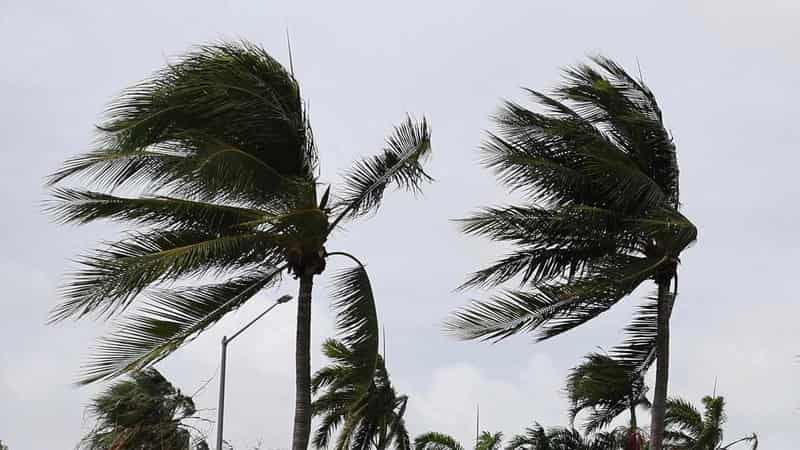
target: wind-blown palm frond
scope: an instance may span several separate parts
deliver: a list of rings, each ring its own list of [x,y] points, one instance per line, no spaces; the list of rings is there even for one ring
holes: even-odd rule
[[[464,447],[456,440],[452,437],[448,435],[436,432],[429,432],[418,436],[414,440],[414,450],[464,450]]]
[[[119,320],[111,335],[101,340],[89,362],[85,367],[80,383],[85,384],[114,377],[135,370],[140,370],[157,362],[243,304],[262,289],[278,282],[283,267],[266,270],[261,269],[222,283],[202,286],[158,290],[150,293],[150,300],[136,312]]]
[[[316,157],[309,135],[297,84],[281,65],[260,48],[246,43],[234,44],[225,43],[200,47],[138,85],[125,91],[108,109],[108,118],[100,127],[98,150],[71,160],[50,178],[51,185],[73,176],[86,176],[92,183],[111,188],[131,184],[162,188],[172,184],[173,188],[215,198],[226,196],[231,199],[261,202],[271,194],[284,191],[275,188],[286,179],[311,179]]]
[[[83,224],[103,219],[134,223],[172,229],[200,229],[208,231],[230,232],[231,228],[239,226],[243,228],[249,223],[270,217],[266,213],[258,210],[169,197],[148,197],[128,198],[97,192],[63,188],[53,190],[53,198],[47,209],[59,222]]]
[[[195,417],[196,409],[193,399],[184,395],[170,383],[156,369],[148,369],[144,371],[132,373],[130,379],[123,380],[114,384],[94,398],[88,408],[90,414],[94,416],[97,422],[93,428],[79,443],[78,448],[86,450],[138,449],[145,450],[159,450],[165,448],[184,450],[204,448],[205,442],[198,436],[193,436],[192,428],[182,422]]]
[[[377,362],[379,334],[379,329],[374,295],[368,275],[364,266],[359,263],[354,267],[340,271],[333,277],[333,288],[332,292],[333,306],[337,314],[337,331],[342,342],[351,349],[360,369],[361,375],[361,384],[366,387],[371,381]]]
[[[187,230],[159,230],[129,234],[127,239],[108,244],[107,248],[99,250],[80,259],[81,269],[72,275],[71,280],[61,291],[67,299],[52,312],[51,321],[58,321],[71,317],[82,317],[90,313],[111,315],[128,306],[133,298],[147,287],[158,282],[169,281],[188,276],[197,276],[212,271],[218,274],[234,270],[239,270],[258,263],[274,261],[280,253],[270,233],[254,232],[221,236],[212,232],[191,229]]]
[[[446,330],[464,339],[502,339],[522,331],[528,332],[541,329],[540,340],[547,339],[569,330],[603,313],[632,291],[642,282],[652,275],[653,268],[658,267],[665,262],[662,258],[616,257],[595,261],[591,272],[574,281],[541,283],[536,290],[507,292],[503,297],[496,297],[484,302],[475,302],[455,313],[445,324]]]
[[[382,154],[365,159],[354,164],[353,168],[345,173],[343,191],[340,199],[332,207],[339,215],[330,227],[335,227],[341,219],[360,216],[376,210],[380,205],[386,186],[392,183],[403,189],[415,192],[419,191],[421,183],[433,180],[423,169],[422,164],[430,152],[430,131],[426,119],[415,124],[410,117],[395,129],[393,135],[388,138],[386,147]]]
[[[313,415],[321,417],[320,423],[314,435],[312,443],[318,448],[325,448],[329,446],[331,438],[337,430],[341,428],[335,446],[336,450],[366,450],[373,446],[379,450],[384,450],[392,446],[397,450],[410,450],[409,438],[404,419],[408,398],[403,395],[397,395],[390,381],[383,359],[378,356],[377,367],[368,386],[363,385],[363,371],[361,357],[356,351],[342,342],[328,339],[323,345],[323,353],[333,361],[318,371],[312,379],[312,390],[316,396],[312,405]]]

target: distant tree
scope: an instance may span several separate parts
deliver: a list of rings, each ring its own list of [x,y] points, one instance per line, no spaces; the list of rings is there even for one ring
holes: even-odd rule
[[[464,447],[454,438],[445,434],[434,432],[428,432],[416,437],[414,441],[414,450],[464,450]],[[503,435],[499,432],[495,433],[491,433],[487,431],[483,431],[479,435],[475,445],[475,450],[497,450],[501,448]]]
[[[6,445],[0,440],[0,450],[10,450],[8,446]]]
[[[391,447],[397,450],[411,450],[410,439],[404,420],[408,399],[407,395],[398,395],[391,383],[383,357],[379,356],[373,380],[366,392],[362,393],[359,370],[361,363],[359,354],[340,341],[329,339],[323,345],[323,352],[332,362],[318,371],[311,380],[312,392],[315,396],[312,406],[312,414],[320,418],[320,423],[313,436],[312,443],[317,449],[327,448],[335,431],[340,429],[334,448],[338,450],[366,450],[370,448],[384,450]]]
[[[628,411],[630,416],[628,426],[618,428],[615,432],[625,434],[625,450],[640,450],[645,442],[644,434],[639,430],[636,413],[636,407],[650,408],[650,403],[646,397],[647,388],[642,372],[631,366],[608,355],[593,353],[586,356],[584,363],[572,369],[567,379],[566,389],[571,405],[570,412],[570,420],[572,424],[578,414],[586,410],[590,411],[584,426],[585,432],[594,432],[609,425],[616,417]]]
[[[129,379],[116,382],[94,399],[88,409],[97,422],[90,432],[79,443],[78,448],[86,450],[207,450],[208,446],[202,436],[185,420],[195,418],[196,410],[193,400],[179,391],[155,369],[150,368],[143,371],[132,373]]]
[[[616,431],[583,435],[577,430],[573,428],[553,427],[546,429],[535,422],[531,427],[527,428],[524,434],[514,436],[506,447],[506,450],[614,450],[623,449],[624,437]]]
[[[705,409],[702,413],[689,402],[679,398],[668,399],[665,419],[666,427],[664,444],[668,449],[683,450],[721,450],[730,448],[736,444],[749,442],[752,450],[756,449],[758,445],[758,439],[755,433],[723,445],[723,426],[727,419],[725,412],[725,402],[723,396],[704,396],[702,402]]]
[[[640,311],[643,326],[629,327],[631,336],[617,353],[643,372],[656,360],[657,366],[651,418],[651,432],[661,440],[668,381],[669,343],[669,322],[676,297],[678,266],[682,252],[697,239],[697,228],[680,210],[678,161],[675,144],[663,121],[662,112],[651,90],[609,58],[595,57],[592,65],[581,65],[565,70],[565,81],[552,96],[527,90],[542,112],[508,101],[496,116],[497,132],[491,134],[483,148],[485,166],[491,168],[504,185],[527,196],[522,204],[487,208],[464,221],[464,232],[511,244],[510,254],[472,276],[463,286],[496,286],[517,278],[521,286],[485,301],[474,302],[456,313],[447,324],[450,330],[465,339],[502,339],[520,332],[538,332],[539,340],[552,338],[598,317],[643,285],[653,282],[657,290]],[[653,450],[661,450],[661,443],[653,443]]]

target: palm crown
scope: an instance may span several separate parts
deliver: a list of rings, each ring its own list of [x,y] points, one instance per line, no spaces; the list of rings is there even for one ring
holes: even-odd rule
[[[357,264],[335,276],[333,296],[341,339],[360,357],[360,378],[365,389],[372,379],[378,352],[378,326],[372,289],[362,262],[345,252],[327,252],[326,245],[339,224],[376,211],[388,185],[415,192],[430,178],[421,165],[431,150],[428,122],[407,120],[393,130],[382,153],[357,162],[344,175],[341,186],[324,188],[318,180],[317,153],[296,79],[262,49],[247,43],[227,43],[200,47],[124,93],[108,109],[106,121],[100,126],[96,149],[68,161],[48,179],[54,188],[50,211],[62,222],[83,224],[106,218],[123,222],[135,228],[122,240],[111,242],[79,260],[80,266],[62,292],[66,300],[52,312],[52,321],[89,316],[122,316],[111,336],[103,339],[83,375],[83,383],[109,378],[153,364],[255,296],[260,290],[277,284],[285,270],[299,279],[296,352],[297,403],[293,449],[305,450],[310,428],[310,321],[313,278],[325,269],[328,256],[346,256]],[[210,276],[224,281],[202,285],[175,285],[180,281],[204,279]],[[85,183],[79,188],[62,186],[72,178]],[[147,300],[135,301],[145,292]]]
[[[590,411],[585,424],[586,432],[592,432],[607,426],[618,416],[626,411],[630,411],[630,425],[633,432],[638,427],[635,409],[640,406],[649,407],[650,403],[645,395],[648,390],[641,373],[605,354],[591,353],[586,357],[584,362],[571,370],[567,378],[566,389],[571,405],[570,412],[570,418],[573,422],[577,415],[584,410]]]
[[[737,444],[748,442],[753,450],[758,447],[758,439],[756,433],[723,445],[723,426],[727,419],[724,397],[714,395],[703,397],[702,402],[704,410],[702,413],[687,401],[679,398],[670,399],[667,403],[666,421],[667,429],[665,436],[668,448],[679,450],[718,450],[730,448]]]
[[[473,274],[463,286],[493,286],[518,278],[522,289],[510,290],[487,301],[475,302],[454,314],[445,327],[465,339],[502,339],[519,332],[538,332],[539,340],[550,338],[572,329],[602,314],[649,279],[658,285],[658,296],[643,306],[629,328],[630,338],[612,353],[618,359],[644,372],[660,353],[653,417],[655,435],[660,433],[668,360],[668,322],[675,296],[674,282],[681,252],[696,239],[696,228],[679,210],[679,187],[676,148],[662,121],[662,113],[651,91],[610,59],[594,57],[595,66],[581,65],[565,71],[565,82],[550,96],[531,90],[527,91],[545,111],[537,113],[513,102],[507,102],[495,119],[498,129],[483,146],[484,162],[509,189],[525,193],[526,204],[487,208],[463,221],[464,232],[510,243],[515,249],[492,265]]]

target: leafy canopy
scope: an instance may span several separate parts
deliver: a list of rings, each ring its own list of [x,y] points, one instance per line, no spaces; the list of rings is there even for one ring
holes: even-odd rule
[[[495,263],[473,274],[461,288],[498,286],[516,279],[520,288],[507,289],[485,301],[476,301],[455,313],[444,327],[461,338],[499,340],[521,332],[535,332],[540,340],[557,336],[602,314],[649,279],[665,284],[674,278],[680,253],[696,239],[696,228],[679,210],[679,187],[676,148],[662,121],[662,113],[651,90],[608,58],[595,57],[592,65],[581,65],[565,70],[563,83],[550,95],[527,89],[539,112],[513,102],[506,102],[494,119],[497,128],[483,146],[483,163],[494,172],[501,183],[524,196],[524,203],[484,208],[461,222],[465,233],[511,244],[512,250]],[[653,360],[654,337],[649,303],[629,326],[629,339],[613,353],[629,364],[646,369]]]
[[[124,92],[108,106],[93,149],[69,160],[47,180],[53,191],[47,209],[59,222],[79,224],[108,220],[126,224],[128,231],[121,240],[103,243],[94,251],[80,257],[62,292],[64,301],[52,311],[52,322],[85,317],[114,318],[114,331],[101,340],[82,377],[81,383],[103,380],[153,365],[265,289],[278,285],[283,274],[312,275],[323,272],[328,254],[325,245],[339,225],[377,210],[388,186],[416,192],[430,178],[421,167],[430,152],[430,131],[426,121],[408,119],[394,129],[381,154],[355,162],[336,189],[318,182],[318,155],[296,79],[261,48],[246,42],[200,46]],[[378,328],[371,285],[362,263],[337,275],[334,285],[334,304],[343,341],[362,356],[362,380],[369,382],[377,360]]]

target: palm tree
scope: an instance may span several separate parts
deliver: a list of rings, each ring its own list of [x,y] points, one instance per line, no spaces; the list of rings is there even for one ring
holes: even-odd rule
[[[445,327],[465,339],[502,339],[517,333],[539,331],[539,340],[559,335],[602,314],[649,279],[655,282],[658,292],[640,313],[642,327],[633,328],[629,340],[614,354],[644,372],[656,356],[658,361],[651,429],[658,442],[663,433],[663,416],[668,376],[669,320],[677,290],[677,268],[681,252],[696,239],[696,228],[679,210],[678,169],[675,146],[663,123],[661,111],[650,89],[608,58],[595,57],[595,66],[581,65],[565,71],[565,83],[550,96],[532,90],[527,91],[544,109],[543,114],[509,101],[495,118],[499,132],[491,134],[483,148],[485,165],[494,170],[503,184],[526,195],[526,204],[488,208],[464,220],[464,232],[513,244],[515,250],[494,264],[475,273],[462,287],[496,286],[518,277],[523,288],[506,292],[487,301],[475,302],[454,314]]]
[[[728,420],[725,411],[725,402],[723,396],[704,396],[702,402],[705,410],[702,414],[692,404],[685,400],[677,398],[667,400],[665,444],[669,449],[684,450],[718,450],[727,449],[738,443],[750,442],[753,450],[757,449],[758,441],[755,433],[724,445],[722,425]]]
[[[323,272],[330,256],[344,256],[356,262],[354,267],[335,275],[333,298],[342,340],[361,356],[361,379],[365,387],[371,382],[378,354],[378,326],[372,289],[363,264],[349,253],[327,251],[330,236],[340,225],[378,210],[388,185],[416,192],[429,177],[421,165],[431,149],[427,122],[415,123],[410,118],[395,129],[381,154],[354,163],[337,190],[319,182],[316,150],[296,79],[262,49],[246,42],[201,46],[125,92],[108,108],[106,121],[100,126],[96,149],[70,160],[49,178],[48,184],[55,187],[50,210],[61,222],[82,224],[102,219],[118,220],[133,228],[124,239],[106,244],[78,261],[80,266],[62,292],[66,300],[52,312],[52,321],[90,316],[119,318],[112,336],[102,339],[80,382],[87,383],[113,377],[154,364],[266,288],[276,285],[285,271],[299,279],[296,348],[296,404],[292,450],[306,450],[310,431],[310,327],[313,278]],[[176,286],[174,282],[202,279],[207,283],[209,275],[224,281],[200,286]],[[62,186],[69,178],[84,182],[77,189]],[[148,300],[137,301],[146,291]]]
[[[570,413],[570,420],[573,424],[577,415],[584,410],[591,410],[584,427],[587,432],[594,432],[608,425],[618,416],[626,411],[630,413],[629,434],[638,437],[638,424],[636,414],[636,407],[650,408],[650,403],[646,397],[647,387],[642,373],[632,368],[608,355],[592,353],[585,358],[585,362],[572,369],[567,379],[566,390],[571,404]],[[638,448],[639,444],[632,442],[631,447]],[[637,440],[632,436],[632,441]]]
[[[525,433],[521,435],[515,435],[506,447],[505,450],[611,450],[622,449],[622,440],[620,435],[616,430],[608,433],[597,433],[585,436],[573,428],[553,427],[546,429],[539,424],[535,422],[532,427],[526,428]]]
[[[464,450],[464,447],[454,438],[446,434],[435,432],[428,432],[416,437],[414,441],[414,450]],[[503,436],[501,432],[493,433],[484,431],[479,434],[475,443],[475,450],[500,450]]]
[[[185,423],[187,419],[195,418],[196,410],[194,403],[190,397],[184,395],[160,374],[157,370],[151,368],[140,372],[133,372],[128,379],[117,382],[93,399],[88,409],[96,419],[96,425],[81,441],[77,448],[88,450],[153,450],[172,449],[177,450],[208,449],[206,442],[194,432],[195,428]]]
[[[384,450],[392,446],[397,450],[411,450],[410,441],[404,418],[408,400],[407,395],[398,395],[390,381],[384,360],[380,355],[373,380],[365,395],[361,391],[358,355],[350,348],[341,342],[329,338],[323,345],[323,352],[333,363],[317,371],[311,381],[312,393],[316,396],[312,404],[312,414],[321,418],[320,424],[313,436],[312,444],[318,449],[327,448],[336,429],[341,427],[335,446],[335,450],[367,450],[372,446],[377,450]]]

